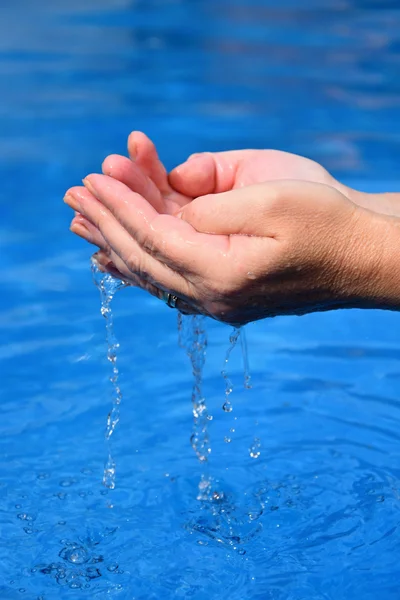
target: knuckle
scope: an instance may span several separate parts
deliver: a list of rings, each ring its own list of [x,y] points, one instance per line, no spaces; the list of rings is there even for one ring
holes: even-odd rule
[[[131,272],[140,278],[147,279],[147,272],[145,267],[144,262],[137,251],[131,251],[126,260],[125,259],[125,263],[130,272]]]

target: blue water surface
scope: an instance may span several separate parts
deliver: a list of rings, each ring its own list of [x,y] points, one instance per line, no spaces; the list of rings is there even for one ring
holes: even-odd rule
[[[143,600],[183,598],[198,600],[398,600],[400,575],[400,364],[399,315],[391,312],[354,310],[268,320],[246,327],[253,387],[245,390],[240,345],[233,348],[227,370],[233,385],[231,413],[223,411],[226,383],[221,375],[232,329],[213,322],[205,322],[208,339],[202,386],[209,412],[210,457],[208,471],[215,499],[198,501],[198,487],[205,470],[191,446],[193,377],[189,358],[179,346],[176,314],[158,301],[134,289],[119,290],[113,302],[122,394],[121,417],[112,445],[117,470],[116,489],[108,490],[101,483],[107,452],[103,433],[113,398],[100,298],[90,274],[90,247],[67,231],[71,215],[61,201],[65,190],[99,167],[108,152],[125,153],[127,133],[138,128],[152,137],[169,169],[193,152],[239,148],[276,148],[300,153],[320,161],[340,179],[363,190],[400,191],[399,163],[400,133],[400,7],[395,0],[85,0],[2,0],[0,11],[0,121],[1,279],[0,564],[0,600],[113,598]]]

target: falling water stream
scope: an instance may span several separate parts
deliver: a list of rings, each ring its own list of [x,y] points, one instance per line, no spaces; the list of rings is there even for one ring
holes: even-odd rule
[[[204,501],[220,501],[223,496],[222,492],[212,491],[212,478],[209,471],[208,461],[211,451],[209,435],[209,423],[213,417],[208,413],[206,399],[203,393],[203,372],[206,358],[207,336],[205,325],[205,316],[194,316],[186,317],[178,312],[178,325],[179,345],[186,351],[191,363],[193,377],[192,394],[193,429],[190,439],[191,445],[203,467],[198,488],[198,499]],[[106,322],[107,360],[112,364],[110,379],[112,386],[112,406],[107,418],[105,436],[108,454],[104,469],[103,478],[103,485],[110,489],[114,489],[116,480],[116,465],[112,454],[111,439],[120,418],[120,406],[122,399],[122,393],[119,384],[119,372],[117,362],[117,356],[119,345],[114,332],[114,325],[111,304],[116,292],[121,288],[126,286],[126,283],[108,274],[101,272],[93,260],[92,265],[93,280],[100,292],[101,306],[101,313]],[[233,385],[228,373],[228,365],[231,354],[240,338],[244,373],[244,385],[246,389],[251,389],[251,379],[249,369],[247,345],[244,328],[235,328],[229,338],[229,346],[225,356],[222,374],[225,384],[225,394],[223,409],[226,413],[231,413],[233,409],[230,397],[233,390]],[[251,457],[256,458],[260,455],[260,443],[258,438],[255,438],[249,450]],[[230,442],[236,427],[230,426],[229,434],[225,436],[225,441]]]
[[[107,445],[108,455],[104,469],[103,478],[103,482],[104,486],[110,489],[115,489],[116,471],[116,466],[115,461],[112,455],[111,438],[120,419],[120,406],[122,398],[122,393],[118,383],[119,376],[119,372],[117,364],[117,353],[119,348],[119,344],[115,336],[114,329],[113,315],[111,308],[111,303],[117,291],[121,288],[126,286],[125,282],[101,271],[99,269],[94,261],[92,261],[92,273],[95,284],[100,291],[101,305],[101,314],[105,318],[106,324],[107,358],[112,366],[110,381],[112,385],[112,406],[107,418],[105,436]]]
[[[208,460],[211,450],[209,438],[208,425],[212,418],[208,413],[206,402],[202,389],[203,371],[206,357],[207,337],[204,321],[206,317],[200,316],[194,316],[186,317],[179,313],[178,320],[179,345],[186,351],[191,363],[193,376],[192,397],[193,425],[193,431],[190,440],[193,448],[198,458],[203,465],[203,470],[199,484],[198,493],[198,499],[205,500],[210,497],[211,487],[211,479],[208,466]]]

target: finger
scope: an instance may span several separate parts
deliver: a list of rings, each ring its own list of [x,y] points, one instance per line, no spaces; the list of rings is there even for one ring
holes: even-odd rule
[[[126,240],[127,231],[144,251],[177,272],[185,273],[185,278],[192,273],[203,274],[207,264],[214,264],[218,256],[223,256],[229,245],[229,240],[222,236],[211,236],[200,234],[186,222],[176,217],[169,215],[160,215],[155,210],[144,198],[132,192],[120,182],[101,175],[89,175],[84,182],[87,188],[110,212],[126,231],[122,239]],[[111,246],[116,250],[121,244],[121,240],[115,239]]]
[[[123,156],[115,155],[110,155],[104,161],[102,167],[103,173],[123,183],[133,191],[144,197],[158,212],[162,213],[166,212],[166,207],[164,199],[160,191],[155,184],[143,171],[136,163]]]
[[[113,251],[100,232],[88,219],[79,213],[74,218],[71,223],[70,230],[77,235],[92,244],[99,247],[104,254],[108,256],[108,261],[109,265],[108,272],[125,281],[129,281],[133,276],[126,265],[117,254]]]
[[[183,296],[191,296],[192,292],[190,284],[179,274],[169,268],[142,249],[138,243],[114,217],[108,209],[103,205],[85,188],[71,188],[65,198],[65,202],[84,216],[99,230],[106,243],[125,265],[129,273],[136,275],[164,289],[173,289]],[[111,182],[127,189],[122,183],[106,178]],[[124,272],[117,263],[113,260],[120,272]],[[149,204],[149,210],[156,212]]]
[[[100,271],[104,273],[109,273],[114,277],[121,280],[127,285],[132,285],[133,282],[128,281],[126,277],[118,270],[106,252],[101,250],[94,254],[93,254],[91,259],[95,264]],[[102,259],[98,259],[100,255],[102,255]]]
[[[90,243],[104,250],[108,251],[109,247],[104,238],[101,234],[99,230],[85,217],[77,212],[71,223],[70,228],[71,231],[76,234],[83,238]]]
[[[239,150],[216,153],[202,153],[193,155],[185,162],[171,171],[169,175],[169,181],[172,187],[177,191],[188,196],[195,197],[213,193],[219,193],[230,190],[234,186],[236,174],[241,163],[248,158],[252,150]]]
[[[92,258],[98,266],[100,270],[110,273],[120,279],[125,280],[123,274],[118,271],[106,252],[100,251],[94,254]],[[162,301],[164,301],[165,292],[156,286],[136,276],[132,276],[129,282],[130,284],[140,288]],[[185,300],[178,298],[176,304],[176,308],[185,314],[199,314],[199,311],[194,307],[189,305]]]
[[[161,193],[166,195],[172,192],[171,188],[168,181],[167,172],[164,166],[160,160],[154,144],[145,134],[139,131],[134,131],[129,135],[128,142],[128,151],[131,158],[154,183]]]
[[[268,208],[276,198],[277,192],[276,188],[268,189],[264,185],[255,185],[218,194],[211,194],[199,197],[183,208],[181,212],[181,218],[187,222],[198,231],[212,234],[235,235],[255,235],[267,237],[271,230],[267,217]]]
[[[349,208],[353,206],[337,191],[324,184],[292,180],[267,182],[225,192],[197,198],[182,209],[181,218],[188,222],[196,231],[229,236],[239,235],[254,236],[278,240],[281,233],[293,225],[295,218],[304,220],[304,234],[307,235],[307,231],[320,214],[330,210],[331,202],[345,201]],[[327,190],[335,192],[327,194]]]

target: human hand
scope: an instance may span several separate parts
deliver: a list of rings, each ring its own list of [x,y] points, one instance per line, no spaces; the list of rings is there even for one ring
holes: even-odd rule
[[[161,214],[173,214],[193,199],[178,192],[171,187],[165,167],[159,158],[154,144],[143,132],[135,131],[129,135],[127,142],[129,158],[118,155],[109,155],[102,164],[102,173],[121,182],[133,192],[139,194]],[[109,248],[100,231],[83,215],[78,210],[71,224],[71,230],[84,239],[97,239],[99,248]],[[109,257],[110,253],[98,252],[95,257],[99,268],[127,281],[126,274],[121,273]],[[130,284],[135,285],[135,281],[131,277]]]
[[[212,193],[218,193],[240,188],[259,183],[281,180],[294,180],[325,184],[336,189],[357,205],[377,213],[400,217],[400,197],[398,193],[384,193],[374,194],[361,192],[345,185],[337,180],[321,165],[314,161],[304,157],[289,153],[275,150],[236,150],[223,152],[194,154],[186,161],[171,172],[169,176],[169,182],[176,191],[189,196],[195,197]]]
[[[180,217],[158,213],[150,203],[117,180],[99,175],[91,175],[84,181],[86,189],[72,188],[67,195],[66,202],[85,217],[94,227],[87,239],[102,249],[124,278],[160,297],[162,289],[180,298],[178,305],[228,323],[242,324],[269,316],[304,313],[334,308],[370,305],[384,245],[376,244],[377,236],[382,235],[382,218],[359,208],[337,190],[327,185],[297,181],[272,182],[198,198],[183,207]]]

